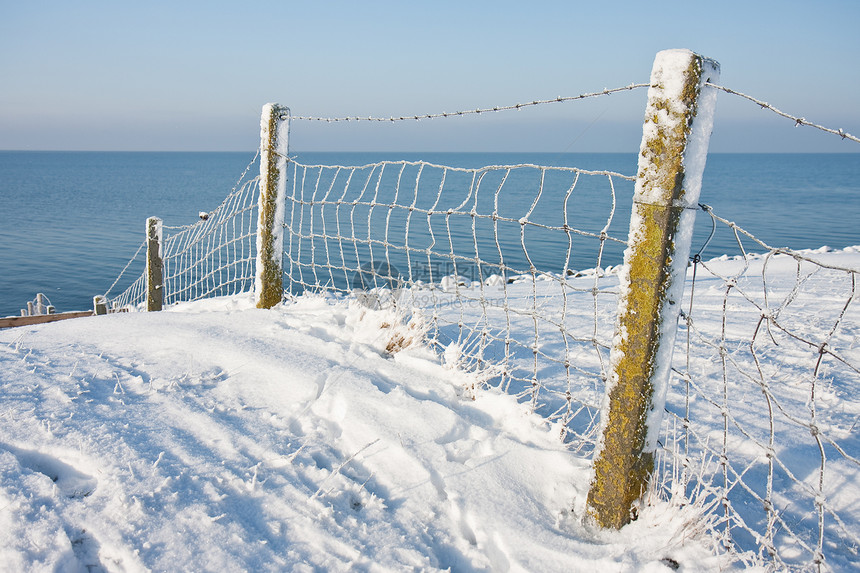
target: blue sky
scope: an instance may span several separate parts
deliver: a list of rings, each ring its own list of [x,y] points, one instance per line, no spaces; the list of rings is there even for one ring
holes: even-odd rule
[[[271,100],[289,106],[294,114],[315,116],[420,114],[510,104],[647,82],[655,53],[665,48],[688,48],[721,62],[723,85],[767,101],[787,112],[860,136],[860,1],[784,1],[472,2],[411,2],[171,1],[163,2],[0,0],[0,149],[121,150],[253,150],[258,144],[260,107]],[[645,89],[601,98],[478,117],[378,125],[293,123],[290,148],[301,150],[635,151],[639,144],[646,93]],[[860,151],[860,145],[806,128],[793,128],[791,123],[738,98],[720,94],[711,151]]]

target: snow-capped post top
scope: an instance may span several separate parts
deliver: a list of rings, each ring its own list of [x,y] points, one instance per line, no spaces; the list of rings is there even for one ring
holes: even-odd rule
[[[673,49],[659,52],[656,56],[652,71],[639,157],[635,196],[635,201],[692,208],[697,205],[710,135],[712,130],[717,91],[711,89],[703,90],[705,83],[719,81],[719,65],[716,61],[699,56],[686,49]]]
[[[620,276],[620,291],[615,332],[610,357],[610,374],[601,415],[602,437],[594,460],[594,479],[588,495],[588,513],[600,527],[619,528],[634,519],[637,506],[654,468],[654,454],[668,386],[673,348],[695,215],[713,120],[716,91],[704,85],[718,80],[719,64],[686,50],[667,50],[657,54],[652,71],[628,240]]]
[[[261,120],[261,128],[259,218],[257,236],[257,254],[255,284],[255,297],[257,308],[271,308],[281,301],[283,294],[282,274],[284,205],[286,189],[289,128],[289,109],[274,103],[263,105]]]

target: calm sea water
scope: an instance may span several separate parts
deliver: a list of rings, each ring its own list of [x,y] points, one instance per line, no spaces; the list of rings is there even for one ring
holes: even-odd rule
[[[230,191],[254,154],[248,153],[0,152],[0,316],[15,315],[38,292],[44,292],[59,311],[89,309],[94,295],[104,292],[143,240],[145,218],[159,215],[168,226],[194,223],[199,212],[213,210]],[[860,244],[860,154],[714,154],[709,157],[700,201],[711,205],[718,214],[739,224],[770,245],[794,248],[841,247]],[[478,167],[483,165],[528,163],[571,166],[635,175],[636,154],[306,153],[294,153],[301,163],[332,163],[358,165],[383,159],[418,159],[451,166]],[[625,236],[633,184],[617,182],[618,213],[610,234]],[[703,257],[738,253],[733,235],[721,226]],[[711,228],[707,215],[698,214],[693,251],[703,244]],[[603,264],[620,263],[620,248],[608,252]],[[554,250],[534,248],[550,264]],[[521,197],[527,209],[532,197]]]

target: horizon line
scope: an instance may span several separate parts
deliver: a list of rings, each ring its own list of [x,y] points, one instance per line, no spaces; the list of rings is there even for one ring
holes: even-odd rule
[[[377,149],[367,150],[340,150],[305,149],[301,150],[290,150],[290,153],[338,153],[342,154],[351,153],[385,153],[390,154],[397,153],[470,154],[545,154],[566,155],[589,154],[638,154],[640,150],[622,151],[545,151],[523,150],[510,151],[490,150],[406,150],[402,149],[394,150]],[[161,150],[156,149],[134,150],[99,149],[0,149],[0,153],[255,153],[259,150],[177,150],[173,149]],[[762,155],[769,154],[792,155],[841,155],[860,154],[860,151],[847,151],[709,151],[707,155]]]

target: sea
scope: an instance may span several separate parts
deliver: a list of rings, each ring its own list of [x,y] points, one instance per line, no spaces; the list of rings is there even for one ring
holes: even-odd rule
[[[197,222],[199,213],[213,210],[231,191],[249,164],[252,177],[257,169],[252,152],[98,152],[0,151],[0,316],[16,316],[37,293],[44,293],[58,312],[90,309],[93,296],[105,292],[144,239],[145,219],[156,215],[171,227]],[[794,249],[841,248],[860,244],[860,153],[833,154],[712,154],[708,157],[700,199],[722,217],[734,222],[769,245]],[[636,153],[591,154],[513,153],[380,153],[290,152],[297,161],[306,164],[361,165],[383,160],[417,160],[458,167],[528,164],[574,167],[636,175]],[[712,221],[706,213],[698,212],[692,250],[704,259],[741,253],[735,234],[722,224],[711,237]],[[616,181],[618,215],[610,234],[625,237],[633,189],[631,182]],[[603,265],[620,264],[620,248],[606,253]],[[517,197],[526,213],[535,198],[526,191]],[[597,228],[606,216],[604,208],[593,210]],[[530,244],[535,252],[552,253],[555,247]],[[746,240],[743,247],[754,252],[763,249]]]

